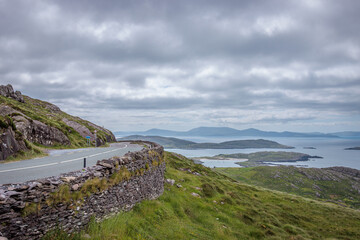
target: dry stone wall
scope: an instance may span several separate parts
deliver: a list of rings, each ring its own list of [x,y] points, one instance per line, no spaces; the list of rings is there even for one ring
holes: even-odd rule
[[[87,225],[92,218],[99,220],[116,212],[129,210],[137,203],[145,199],[154,199],[163,194],[165,165],[163,157],[163,147],[157,144],[143,141],[144,149],[137,152],[130,152],[123,156],[99,161],[95,166],[86,168],[81,171],[72,172],[59,176],[29,181],[22,184],[8,184],[0,186],[0,236],[10,239],[39,239],[48,231],[54,228],[61,228],[69,233],[81,229]]]

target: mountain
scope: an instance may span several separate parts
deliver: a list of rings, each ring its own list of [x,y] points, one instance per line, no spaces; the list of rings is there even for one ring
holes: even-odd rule
[[[156,142],[166,148],[192,149],[233,149],[256,148],[270,148],[287,149],[294,148],[289,146],[283,145],[273,141],[265,140],[261,139],[255,140],[241,140],[229,141],[218,143],[197,143],[181,139],[157,136],[130,135],[117,140],[139,140]]]
[[[314,133],[303,133],[284,131],[285,132],[263,131],[253,128],[246,129],[242,130],[226,127],[200,127],[185,131],[175,131],[160,129],[151,129],[147,131],[143,132],[115,132],[116,136],[137,135],[147,135],[169,137],[205,137],[304,137],[302,138],[316,137],[337,138],[336,134]]]
[[[168,137],[154,136],[132,135],[131,135],[126,137],[120,138],[117,139],[120,140],[138,140],[149,141],[157,143],[161,145],[166,148],[174,148],[187,149],[191,146],[197,143],[194,142],[175,138]]]
[[[41,154],[44,148],[55,148],[63,147],[70,148],[87,147],[87,141],[86,137],[89,136],[92,145],[95,145],[95,132],[97,136],[96,141],[96,145],[99,146],[109,142],[116,141],[115,137],[111,131],[78,117],[72,116],[60,110],[60,108],[53,104],[23,95],[18,91],[14,92],[13,88],[10,84],[6,86],[0,85],[0,160],[4,160],[10,157],[30,157],[34,155]]]
[[[58,230],[49,233],[43,239],[175,239],[208,239],[219,240],[242,239],[360,239],[360,211],[332,203],[320,201],[286,193],[262,188],[244,183],[241,179],[237,181],[194,162],[180,155],[166,152],[164,156],[166,164],[165,179],[170,180],[165,183],[163,195],[154,200],[149,200],[139,203],[130,211],[120,213],[100,222],[94,220],[83,231],[69,235]],[[334,181],[324,182],[325,184],[338,183]],[[350,196],[356,196],[354,191]],[[347,183],[340,179],[341,183]],[[313,191],[310,185],[309,191]],[[320,185],[319,188],[326,189]],[[292,178],[292,175],[286,175]]]
[[[350,131],[345,131],[343,132],[339,132],[331,133],[331,135],[335,135],[339,137],[346,138],[360,138],[360,132]]]

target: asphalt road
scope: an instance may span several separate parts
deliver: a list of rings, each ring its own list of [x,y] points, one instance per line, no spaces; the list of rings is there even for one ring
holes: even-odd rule
[[[143,149],[139,145],[124,142],[112,144],[110,147],[104,148],[89,148],[65,150],[51,150],[48,156],[41,158],[20,161],[7,163],[0,163],[0,184],[13,183],[19,183],[31,180],[47,177],[60,175],[62,173],[79,170],[83,169],[83,159],[86,157],[87,167],[95,165],[98,160],[107,159],[116,156],[122,156],[129,151],[137,151]]]

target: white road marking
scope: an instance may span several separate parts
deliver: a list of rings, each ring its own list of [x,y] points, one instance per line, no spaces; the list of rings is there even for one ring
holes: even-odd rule
[[[96,156],[107,153],[113,152],[118,150],[121,149],[127,148],[128,146],[126,143],[125,146],[121,148],[117,148],[113,150],[108,151],[95,154],[86,156],[79,158],[68,160],[52,163],[45,164],[33,166],[18,168],[4,170],[0,170],[0,173],[15,171],[22,170],[31,169],[36,168],[49,166],[54,165],[61,164],[69,162],[77,161],[78,160],[82,160],[83,158],[87,158]]]

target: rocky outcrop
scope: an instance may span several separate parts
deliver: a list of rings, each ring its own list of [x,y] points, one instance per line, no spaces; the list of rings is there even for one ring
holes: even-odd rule
[[[76,231],[85,227],[92,217],[98,220],[121,211],[129,210],[137,203],[146,199],[155,199],[163,193],[164,183],[165,163],[163,157],[163,148],[159,145],[152,143],[145,143],[149,147],[135,153],[129,153],[122,157],[116,157],[98,162],[96,166],[90,167],[83,170],[69,173],[59,176],[31,181],[21,184],[8,184],[0,186],[0,235],[12,239],[39,239],[48,231],[58,226],[68,232]]]
[[[4,160],[13,155],[21,151],[23,151],[27,150],[25,143],[22,139],[16,139],[16,134],[12,129],[11,127],[7,127],[9,128],[3,129],[0,133],[0,160]]]
[[[95,132],[91,132],[88,127],[77,122],[69,120],[70,119],[64,118],[61,120],[68,126],[72,128],[76,131],[83,137],[90,136],[93,141],[95,138]],[[87,122],[87,125],[93,129],[99,130],[107,133],[107,135],[103,137],[98,135],[97,136],[97,146],[103,145],[107,142],[111,142],[116,141],[116,139],[112,132],[106,129],[89,122]]]
[[[47,146],[51,146],[56,144],[65,145],[70,145],[71,142],[65,134],[57,128],[49,126],[39,121],[35,120],[29,120],[22,115],[13,116],[14,121],[17,129],[24,135],[24,138],[34,143],[41,144]]]
[[[0,85],[0,95],[3,95],[1,96],[12,98],[20,102],[24,103],[24,99],[20,91],[18,91],[14,92],[12,85],[8,84],[9,85]]]
[[[0,116],[10,116],[13,121],[16,128],[23,136],[27,140],[31,142],[41,144],[47,146],[51,146],[55,144],[68,145],[70,144],[70,140],[68,138],[63,132],[58,129],[54,127],[49,126],[39,121],[31,119],[24,114],[16,110],[9,106],[5,105],[0,105]]]

